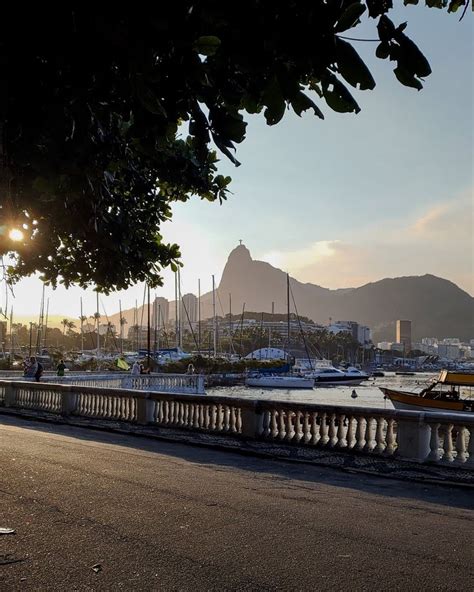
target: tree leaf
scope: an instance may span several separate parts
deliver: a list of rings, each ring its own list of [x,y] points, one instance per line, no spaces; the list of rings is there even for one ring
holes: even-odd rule
[[[393,70],[398,80],[405,86],[414,88],[420,91],[423,87],[422,83],[412,74],[400,66],[396,66],[398,67]]]
[[[353,27],[358,21],[361,15],[365,12],[366,8],[362,2],[354,2],[348,6],[338,20],[336,25],[334,29],[336,33],[337,32],[342,32],[347,30]]]
[[[304,93],[300,91],[293,96],[290,101],[293,109],[298,116],[301,116],[301,113],[309,109],[313,109],[316,116],[317,116],[321,119],[324,119],[324,115],[314,102]]]
[[[337,66],[338,70],[345,80],[354,87],[363,90],[372,90],[375,86],[375,82],[369,70],[352,45],[346,41],[338,38],[336,41],[336,52]]]

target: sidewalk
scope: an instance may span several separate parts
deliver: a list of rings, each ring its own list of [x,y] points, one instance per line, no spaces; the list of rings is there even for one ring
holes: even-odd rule
[[[461,466],[451,463],[445,465],[421,464],[361,453],[354,454],[335,450],[321,450],[316,447],[308,447],[282,443],[278,444],[261,441],[247,440],[230,436],[154,427],[149,427],[123,422],[92,420],[59,416],[55,414],[0,407],[0,415],[11,415],[31,420],[80,427],[102,431],[125,434],[222,450],[231,451],[241,454],[315,465],[342,470],[351,473],[362,473],[375,476],[429,483],[442,484],[467,488],[474,488],[474,471],[465,469]]]

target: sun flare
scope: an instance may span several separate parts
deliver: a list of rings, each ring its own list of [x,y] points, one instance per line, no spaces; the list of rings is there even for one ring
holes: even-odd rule
[[[9,238],[13,241],[17,242],[22,240],[24,237],[24,235],[22,231],[16,228],[12,229],[11,229],[9,233]]]

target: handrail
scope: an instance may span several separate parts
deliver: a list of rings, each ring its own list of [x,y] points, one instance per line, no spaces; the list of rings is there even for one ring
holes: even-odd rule
[[[230,433],[238,437],[339,450],[350,452],[392,456],[424,462],[455,464],[474,469],[474,415],[464,413],[419,412],[415,411],[308,403],[166,392],[157,390],[141,390],[102,386],[97,386],[0,380],[0,406],[99,419],[125,421],[165,428],[207,431],[222,435]]]

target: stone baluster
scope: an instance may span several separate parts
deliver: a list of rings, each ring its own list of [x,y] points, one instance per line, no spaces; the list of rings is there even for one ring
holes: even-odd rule
[[[369,416],[366,420],[365,441],[366,441],[365,445],[363,449],[364,452],[372,452],[374,449],[373,426],[373,418]]]
[[[330,415],[329,413],[329,426],[328,435],[329,439],[328,442],[328,446],[329,448],[333,448],[336,446],[337,442],[336,413],[331,413]]]
[[[319,423],[319,429],[320,437],[318,441],[318,446],[325,447],[329,441],[328,430],[327,414],[324,411],[319,414],[320,425]]]
[[[346,434],[346,430],[345,423],[346,415],[342,413],[338,413],[335,418],[335,422],[337,425],[337,427],[334,447],[339,449],[347,447]]]
[[[442,461],[451,462],[454,460],[453,453],[453,447],[452,436],[453,424],[445,424],[443,431],[443,447],[444,453],[442,457]]]
[[[467,429],[467,436],[469,439],[468,448],[467,446],[468,455],[469,455],[466,461],[465,465],[470,467],[474,467],[474,426],[470,425]]]
[[[287,410],[283,412],[284,416],[284,429],[285,431],[284,438],[287,442],[291,442],[293,438],[294,434],[293,424],[294,418],[294,414]]]
[[[285,415],[283,410],[279,409],[278,412],[278,438],[280,439],[284,439],[285,437],[286,432],[285,427]]]
[[[237,432],[237,424],[236,409],[233,405],[230,410],[230,413],[231,431],[235,433]]]
[[[270,436],[275,439],[278,437],[279,431],[278,413],[276,409],[272,409],[271,412],[271,419]]]
[[[303,417],[303,442],[306,444],[310,442],[312,437],[311,430],[311,426],[310,422],[311,414],[308,412],[304,412]]]
[[[319,412],[312,412],[311,415],[311,435],[310,444],[315,446],[318,442],[319,438],[318,413]]]
[[[348,449],[350,449],[354,446],[355,442],[354,428],[355,418],[352,416],[348,415],[347,418],[346,444],[346,445]]]
[[[376,430],[375,441],[376,445],[373,451],[378,454],[382,454],[385,450],[386,447],[384,431],[385,425],[385,419],[382,417],[376,417]]]
[[[303,414],[298,410],[294,412],[291,412],[293,428],[293,435],[292,442],[299,443],[303,437],[302,424],[302,420]]]
[[[364,417],[359,414],[356,418],[357,421],[356,436],[355,450],[360,451],[364,450],[365,442],[365,425],[366,421]]]
[[[463,425],[456,425],[455,430],[457,431],[456,444],[455,442],[456,452],[456,462],[460,464],[464,464],[467,458],[467,451],[465,433],[466,431]]]
[[[395,424],[395,420],[390,419],[387,420],[386,437],[386,447],[384,453],[387,455],[393,455],[396,449]]]

